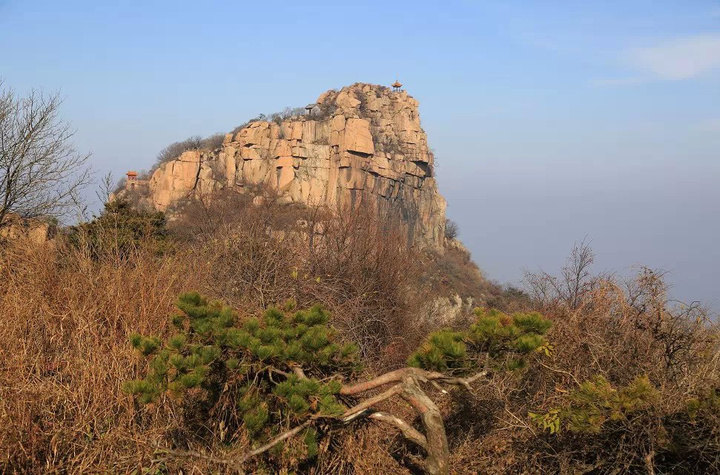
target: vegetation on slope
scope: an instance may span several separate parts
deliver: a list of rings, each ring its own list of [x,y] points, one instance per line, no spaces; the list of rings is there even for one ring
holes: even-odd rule
[[[177,222],[168,230],[162,222],[120,206],[106,210],[97,220],[60,235],[44,247],[16,240],[0,251],[0,351],[4,356],[0,381],[0,463],[5,471],[199,470],[292,469],[313,473],[415,471],[428,455],[416,433],[428,439],[423,419],[400,399],[389,398],[346,423],[337,415],[388,389],[379,386],[360,394],[342,394],[342,390],[412,366],[453,378],[465,378],[480,368],[488,374],[471,383],[471,391],[431,380],[417,380],[421,390],[437,407],[448,444],[448,470],[453,473],[567,472],[699,473],[719,470],[718,331],[698,306],[677,306],[668,302],[661,275],[645,270],[627,284],[589,273],[592,252],[580,248],[561,276],[530,275],[529,294],[511,305],[526,308],[522,317],[489,310],[441,323],[416,320],[431,298],[410,290],[424,278],[410,263],[423,262],[392,238],[392,229],[358,210],[330,223],[325,217],[273,205],[255,206],[240,200],[185,210],[194,224]],[[299,432],[255,457],[246,457],[287,430],[303,426]],[[167,321],[177,295],[182,295],[183,320]],[[405,430],[388,430],[384,414],[406,422]],[[228,308],[185,292],[194,290],[225,302]],[[151,367],[138,357],[130,342],[151,355]],[[529,315],[530,306],[542,312],[553,327]],[[545,333],[542,342],[513,328]],[[138,406],[122,387],[149,403]],[[91,238],[101,228],[101,236],[125,236],[120,240]],[[311,243],[307,228],[324,232]],[[512,355],[537,347],[523,359]],[[284,306],[289,299],[303,312]],[[494,335],[491,344],[478,335]],[[295,374],[298,366],[309,382]],[[281,310],[264,311],[275,303]]]
[[[179,332],[164,342],[157,338],[131,334],[131,343],[145,356],[151,356],[148,373],[144,379],[126,382],[124,389],[145,403],[155,402],[166,392],[183,400],[188,424],[199,424],[203,427],[219,426],[221,436],[231,443],[246,434],[252,441],[266,443],[241,459],[229,462],[238,468],[253,455],[264,456],[266,463],[254,468],[276,471],[317,456],[319,434],[330,436],[350,421],[363,417],[387,423],[400,430],[407,439],[420,446],[427,454],[424,460],[414,462],[429,474],[448,473],[449,450],[441,413],[421,387],[421,382],[443,383],[471,388],[471,383],[499,371],[523,368],[527,355],[545,345],[543,335],[551,325],[538,314],[517,314],[509,316],[496,311],[488,312],[477,311],[477,321],[466,331],[443,330],[433,333],[409,359],[410,367],[382,374],[366,382],[348,383],[357,368],[356,345],[336,343],[336,331],[329,325],[329,314],[318,306],[294,312],[270,308],[259,318],[247,318],[240,323],[231,309],[218,302],[210,303],[195,292],[180,295],[177,305],[182,312],[172,319]],[[395,396],[400,396],[416,409],[422,420],[423,434],[397,416],[375,410],[375,406]],[[300,432],[304,433],[304,451],[284,450],[269,458],[268,451]],[[383,393],[344,405],[342,396],[358,398],[376,389],[388,387]],[[476,373],[464,379],[456,376]]]

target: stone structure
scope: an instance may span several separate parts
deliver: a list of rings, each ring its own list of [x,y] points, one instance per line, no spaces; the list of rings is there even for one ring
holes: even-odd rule
[[[166,210],[178,201],[192,196],[205,195],[228,188],[247,193],[258,186],[265,186],[277,191],[283,202],[325,206],[340,210],[365,202],[382,212],[396,213],[406,223],[410,241],[438,249],[444,245],[445,201],[438,191],[433,168],[434,157],[428,147],[426,135],[421,127],[417,101],[404,91],[392,91],[387,87],[358,83],[336,91],[324,92],[306,113],[283,119],[254,121],[226,136],[222,146],[215,150],[191,150],[156,168],[149,181],[149,201],[155,209]]]
[[[138,178],[139,174],[135,171],[129,171],[126,173],[125,188],[126,191],[138,191],[147,187],[149,183],[147,179]]]

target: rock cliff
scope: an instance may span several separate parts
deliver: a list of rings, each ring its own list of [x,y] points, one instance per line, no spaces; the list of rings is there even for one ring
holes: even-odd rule
[[[337,91],[325,92],[302,112],[296,115],[275,116],[270,120],[255,120],[227,135],[221,147],[214,150],[191,150],[159,166],[149,179],[147,200],[157,210],[166,210],[179,201],[192,196],[207,195],[227,188],[249,193],[261,185],[276,191],[283,202],[330,207],[339,210],[364,202],[384,213],[395,213],[407,224],[409,241],[437,249],[444,245],[445,201],[438,191],[433,168],[434,157],[428,147],[426,134],[421,127],[417,101],[404,91],[375,85],[357,83]]]

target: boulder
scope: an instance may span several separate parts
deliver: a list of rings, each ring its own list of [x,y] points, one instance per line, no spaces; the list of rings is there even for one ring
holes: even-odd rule
[[[361,153],[369,155],[373,155],[375,153],[373,139],[370,130],[370,125],[368,121],[364,119],[351,118],[346,120],[344,146],[349,151]]]
[[[359,106],[362,103],[355,97],[352,90],[343,89],[337,97],[335,102],[340,108],[345,109],[353,109]]]

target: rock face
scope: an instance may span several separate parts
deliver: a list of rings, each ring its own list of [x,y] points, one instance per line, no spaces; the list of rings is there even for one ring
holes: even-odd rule
[[[4,239],[12,240],[23,239],[27,239],[31,242],[38,244],[42,244],[51,238],[52,226],[47,222],[40,219],[33,219],[23,218],[13,213],[6,215],[0,228],[0,241]]]
[[[438,191],[433,168],[434,158],[427,145],[427,137],[420,124],[417,101],[404,91],[392,91],[387,87],[358,83],[338,91],[327,91],[304,114],[271,120],[256,120],[226,136],[221,148],[211,151],[187,151],[175,159],[160,166],[149,179],[149,200],[156,209],[165,210],[177,202],[190,196],[205,195],[227,187],[245,193],[259,186],[265,186],[277,191],[282,201],[313,206],[327,206],[339,210],[365,202],[383,213],[396,213],[407,226],[409,241],[437,249],[443,247],[446,203]]]

